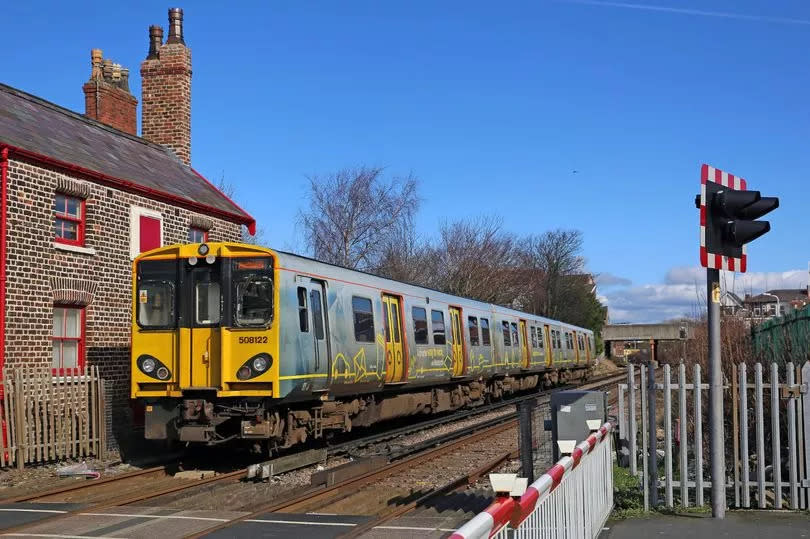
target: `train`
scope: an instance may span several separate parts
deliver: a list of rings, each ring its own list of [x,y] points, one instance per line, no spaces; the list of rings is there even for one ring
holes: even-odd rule
[[[209,445],[241,440],[270,453],[312,440],[326,439],[359,427],[406,416],[440,413],[480,405],[517,393],[585,379],[596,355],[593,331],[500,306],[477,301],[272,249],[239,243],[176,244],[141,253],[132,264],[131,395],[144,409],[144,436],[148,439]]]

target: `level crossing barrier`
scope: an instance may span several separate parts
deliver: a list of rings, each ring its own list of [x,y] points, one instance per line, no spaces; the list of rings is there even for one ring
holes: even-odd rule
[[[489,507],[462,526],[451,535],[451,539],[476,539],[513,537],[519,539],[540,538],[593,539],[599,534],[613,507],[612,438],[610,434],[613,426],[608,421],[575,448],[570,456],[563,457],[535,482],[519,497],[499,496]]]

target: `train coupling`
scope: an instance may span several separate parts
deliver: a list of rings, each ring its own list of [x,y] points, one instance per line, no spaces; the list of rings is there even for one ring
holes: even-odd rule
[[[214,418],[214,404],[203,399],[184,399],[182,402],[182,418],[184,422],[206,423],[211,422]]]

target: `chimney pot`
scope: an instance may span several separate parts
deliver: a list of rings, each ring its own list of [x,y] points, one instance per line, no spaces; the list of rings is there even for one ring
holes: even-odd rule
[[[129,77],[129,68],[121,68],[121,76],[119,84],[119,88],[120,88],[129,94],[131,94],[128,81]]]
[[[91,73],[90,80],[100,80],[103,78],[102,69],[102,64],[103,54],[101,49],[91,49],[91,64],[92,68]]]
[[[113,64],[112,60],[108,59],[103,59],[103,77],[105,81],[110,82],[112,81],[113,73]]]
[[[179,43],[180,44],[185,44],[183,37],[183,10],[180,8],[170,8],[168,13],[169,17],[169,36],[167,40],[167,44]]]
[[[112,78],[113,82],[117,85],[121,78],[121,65],[117,63],[113,64]]]
[[[163,29],[158,25],[151,25],[149,28],[150,43],[149,48],[147,59],[157,59],[159,56],[159,49],[162,44],[163,36]]]

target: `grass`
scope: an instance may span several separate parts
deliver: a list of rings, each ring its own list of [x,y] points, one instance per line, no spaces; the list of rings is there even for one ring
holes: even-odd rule
[[[651,508],[650,512],[644,512],[643,503],[643,495],[640,484],[640,479],[631,475],[628,469],[614,465],[613,471],[614,489],[614,509],[610,517],[613,520],[620,520],[632,518],[645,518],[657,514],[679,515],[684,514],[703,514],[712,512],[709,506],[683,508],[677,505],[679,500],[675,500],[676,505],[672,510],[662,506]]]

